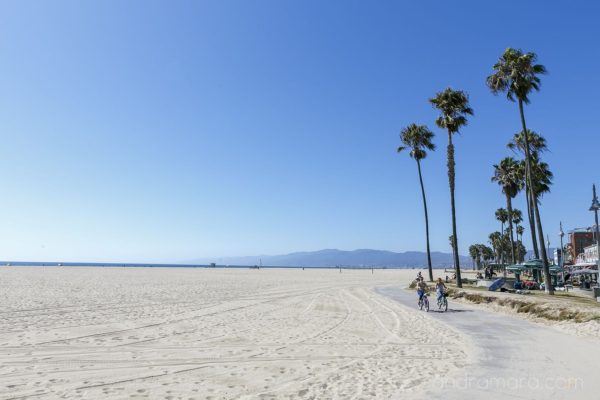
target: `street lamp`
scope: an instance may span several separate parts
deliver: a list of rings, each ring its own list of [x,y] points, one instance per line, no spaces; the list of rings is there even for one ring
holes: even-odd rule
[[[557,253],[560,258],[559,259],[559,264],[561,272],[561,280],[564,284],[564,251],[563,238],[565,234],[562,227],[562,220],[560,223],[559,237],[560,235],[560,244],[561,248],[559,253]]]
[[[551,256],[550,255],[550,242],[549,235],[547,235],[547,257]],[[546,260],[547,263],[550,260]]]
[[[596,219],[596,250],[597,254],[596,256],[597,260],[596,262],[599,266],[600,269],[600,240],[598,240],[599,235],[598,232],[598,210],[600,210],[600,202],[598,202],[598,196],[596,196],[596,185],[592,186],[594,192],[594,196],[592,199],[592,204],[590,207],[590,211],[593,211]]]
[[[560,243],[561,246],[560,251],[560,260],[559,265],[560,267],[564,267],[564,256],[563,252],[564,250],[563,239],[565,234],[562,227],[562,222],[560,222],[560,231],[559,229]]]
[[[594,211],[595,217],[595,229],[596,235],[597,257],[597,264],[599,264],[600,266],[600,246],[598,220],[598,210],[600,210],[600,203],[597,198],[595,184],[593,186],[593,195],[592,204],[589,210]]]

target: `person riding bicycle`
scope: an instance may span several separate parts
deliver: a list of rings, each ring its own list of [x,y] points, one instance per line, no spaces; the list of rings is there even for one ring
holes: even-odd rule
[[[427,285],[422,277],[417,281],[417,288],[418,304],[422,301],[423,297],[425,294],[427,289]]]
[[[445,291],[447,288],[442,279],[443,278],[438,278],[437,283],[436,281],[435,289],[437,297],[437,301],[439,301],[443,298]]]

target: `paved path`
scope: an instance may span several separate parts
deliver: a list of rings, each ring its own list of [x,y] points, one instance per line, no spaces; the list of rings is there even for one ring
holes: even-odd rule
[[[571,336],[548,327],[517,318],[487,311],[450,301],[448,313],[436,312],[433,298],[432,309],[428,314],[466,335],[471,339],[472,362],[455,376],[437,380],[434,389],[422,393],[423,398],[465,399],[478,398],[489,400],[496,399],[600,399],[600,340],[595,340]],[[416,298],[414,294],[397,287],[375,289],[380,293],[416,310]]]

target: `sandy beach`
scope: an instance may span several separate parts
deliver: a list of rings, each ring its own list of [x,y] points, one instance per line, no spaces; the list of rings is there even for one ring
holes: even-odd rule
[[[422,391],[436,378],[452,376],[469,362],[468,338],[443,323],[374,291],[377,286],[402,286],[416,274],[414,270],[342,270],[227,269],[73,268],[4,267],[0,269],[0,299],[3,306],[0,315],[0,399],[107,398],[197,399],[264,398],[403,398]]]
[[[597,334],[575,335],[577,323],[560,329],[499,310],[452,301],[447,313],[417,311],[414,293],[404,289],[416,274],[416,270],[352,270],[248,269],[4,267],[0,269],[0,297],[3,307],[0,313],[0,399],[126,399],[137,398],[164,399],[424,399],[438,398],[539,399],[555,398],[570,399],[593,398],[600,388],[595,376],[600,350]]]

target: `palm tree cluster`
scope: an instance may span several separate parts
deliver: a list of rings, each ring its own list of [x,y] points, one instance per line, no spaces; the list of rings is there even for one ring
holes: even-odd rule
[[[525,228],[520,224],[523,220],[523,216],[520,210],[512,209],[512,201],[518,193],[524,190],[527,207],[528,220],[532,234],[532,244],[535,256],[538,260],[540,256],[536,232],[535,215],[533,211],[533,198],[539,206],[542,194],[549,192],[553,176],[547,164],[540,160],[540,153],[547,149],[546,141],[542,136],[532,131],[528,131],[529,141],[532,157],[532,168],[533,190],[530,190],[526,174],[526,159],[516,160],[511,157],[507,157],[494,166],[494,173],[491,179],[500,185],[502,192],[506,196],[507,209],[501,208],[496,211],[495,216],[501,223],[500,234],[505,234],[504,223],[509,222],[510,258],[502,256],[502,262],[510,261],[514,263],[523,261],[526,252],[522,243]],[[524,136],[522,132],[514,135],[512,141],[508,143],[507,147],[524,157]],[[516,225],[514,232],[512,224]],[[516,240],[513,238],[516,233]]]
[[[537,63],[537,55],[532,52],[524,52],[517,49],[507,48],[493,68],[494,72],[486,80],[487,85],[493,94],[505,93],[509,101],[518,103],[521,126],[521,131],[514,135],[508,147],[523,156],[523,161],[517,162],[511,157],[507,157],[494,167],[494,173],[492,180],[498,183],[506,197],[508,210],[510,215],[512,199],[524,188],[533,247],[536,258],[541,258],[544,267],[545,287],[548,293],[553,294],[548,263],[539,208],[541,196],[548,191],[551,184],[552,176],[547,164],[540,160],[540,154],[547,148],[545,139],[540,135],[527,129],[524,110],[524,105],[530,103],[530,94],[534,91],[539,91],[541,83],[540,76],[546,73],[546,68],[542,65]],[[514,242],[511,229],[511,261],[516,263]],[[508,221],[512,221],[509,215]]]
[[[530,104],[530,96],[533,91],[539,91],[541,83],[540,76],[546,73],[546,67],[536,63],[538,57],[534,53],[508,47],[493,67],[493,72],[486,80],[486,84],[493,94],[505,93],[509,101],[518,102],[521,126],[521,130],[513,136],[507,147],[523,158],[506,157],[494,166],[492,181],[498,184],[505,199],[506,209],[502,208],[496,211],[496,217],[501,223],[501,230],[489,235],[490,248],[482,244],[474,244],[468,249],[474,263],[479,267],[482,260],[487,261],[494,259],[498,262],[520,262],[525,258],[526,250],[522,243],[524,230],[522,225],[523,217],[521,211],[513,208],[513,201],[519,193],[524,192],[527,206],[527,214],[535,256],[543,261],[547,291],[552,291],[548,263],[539,211],[540,199],[544,193],[548,192],[552,181],[552,175],[547,164],[541,161],[540,155],[547,147],[545,139],[540,135],[527,129],[523,105]],[[440,113],[434,123],[447,134],[447,170],[450,193],[452,232],[450,239],[456,273],[457,286],[462,287],[458,246],[455,195],[456,168],[453,138],[468,122],[467,117],[474,114],[466,92],[448,87],[429,100],[430,104]],[[426,242],[430,280],[433,280],[429,243],[429,223],[426,199],[420,162],[426,157],[428,151],[436,150],[433,143],[434,133],[425,125],[418,125],[413,123],[401,130],[401,145],[397,151],[409,150],[410,157],[416,160],[424,208],[426,231]]]
[[[481,269],[482,265],[482,260],[485,264],[494,259],[494,253],[493,249],[483,244],[474,244],[469,247],[469,256],[473,259],[474,269]]]
[[[522,238],[525,228],[520,224],[523,222],[521,210],[512,208],[512,198],[507,197],[507,201],[510,205],[509,209],[500,208],[495,211],[495,217],[500,223],[501,229],[492,233],[488,236],[489,242],[492,247],[495,256],[493,258],[496,263],[506,263],[507,261],[518,262],[522,262],[526,254],[526,249],[523,243]],[[497,182],[496,174],[492,179]],[[507,229],[504,226],[508,223]],[[496,173],[499,170],[495,169]]]
[[[531,156],[532,178],[532,188],[530,189],[526,173],[526,162],[524,158],[520,162],[519,171],[520,178],[525,188],[528,220],[531,230],[532,245],[535,257],[539,260],[540,254],[536,232],[535,215],[533,205],[534,200],[539,206],[541,197],[546,193],[550,191],[553,175],[549,168],[548,164],[541,161],[540,154],[547,150],[547,146],[545,138],[534,131],[528,130],[526,135],[522,132],[516,133],[506,147],[523,157],[526,156],[525,145],[526,136],[528,141]],[[543,248],[543,239],[541,247]]]

